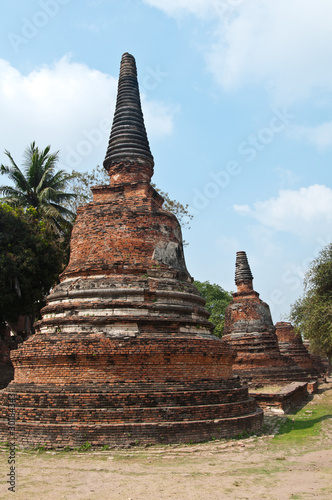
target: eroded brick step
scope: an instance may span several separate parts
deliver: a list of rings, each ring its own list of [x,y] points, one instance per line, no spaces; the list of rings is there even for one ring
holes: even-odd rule
[[[16,408],[23,407],[27,408],[32,407],[42,407],[40,408],[56,407],[63,408],[75,406],[76,407],[81,406],[85,408],[106,408],[141,407],[178,406],[203,405],[214,404],[227,404],[230,402],[240,402],[248,400],[247,388],[238,388],[230,390],[183,392],[176,391],[170,392],[131,393],[112,393],[114,392],[96,394],[82,393],[80,394],[67,392],[62,394],[50,393],[16,393],[15,404]],[[6,406],[7,396],[0,394],[0,405]]]
[[[146,422],[168,421],[168,419],[177,421],[188,420],[204,420],[214,418],[224,418],[244,415],[254,411],[256,404],[252,398],[242,402],[213,405],[182,406],[172,407],[143,408],[139,407],[99,408],[86,408],[76,407],[61,408],[57,407],[53,408],[16,408],[15,415],[16,422],[29,422],[33,421],[54,423],[55,422],[81,422],[98,424],[103,423]]]
[[[16,422],[15,435],[21,447],[42,446],[60,448],[67,446],[74,447],[89,443],[96,446],[122,446],[138,444],[175,443],[185,443],[203,441],[235,435],[245,431],[249,432],[258,430],[262,423],[263,411],[259,409],[251,414],[234,418],[225,418],[201,421],[191,421],[154,423],[104,424],[95,425],[64,423],[59,424],[34,422],[24,423]],[[8,423],[0,420],[0,438],[6,440],[8,431]]]

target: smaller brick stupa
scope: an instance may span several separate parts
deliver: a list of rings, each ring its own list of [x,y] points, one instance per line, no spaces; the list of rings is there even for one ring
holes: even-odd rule
[[[278,344],[278,340],[268,304],[261,300],[258,293],[253,289],[253,278],[245,251],[238,251],[236,257],[236,263],[235,282],[237,286],[237,292],[233,294],[233,299],[226,309],[225,314],[225,326],[223,338],[237,353],[237,357],[233,365],[233,373],[240,376],[242,380],[252,384],[277,384],[305,380],[308,376],[291,359],[281,355]]]
[[[313,362],[314,367],[317,371],[319,374],[319,376],[323,378],[327,376],[329,377],[332,372],[332,366],[328,358],[317,354],[313,352],[312,352],[309,340],[304,340],[303,345],[304,343],[304,346],[307,350]]]
[[[301,336],[296,334],[295,329],[290,322],[279,322],[275,324],[276,329],[276,333],[281,354],[289,357],[300,367],[307,373],[308,377],[316,377],[320,374],[315,367],[313,360],[303,342]]]

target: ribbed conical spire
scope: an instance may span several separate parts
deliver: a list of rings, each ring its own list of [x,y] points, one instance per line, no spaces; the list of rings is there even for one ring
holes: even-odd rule
[[[153,168],[153,157],[151,153],[144,123],[143,113],[142,113],[135,60],[132,55],[126,53],[122,56],[116,106],[108,147],[104,162],[104,166],[108,171],[112,165],[139,160]]]
[[[241,283],[245,283],[252,282],[253,278],[247,257],[246,252],[242,251],[240,251],[236,253],[236,259],[235,282],[237,286]]]

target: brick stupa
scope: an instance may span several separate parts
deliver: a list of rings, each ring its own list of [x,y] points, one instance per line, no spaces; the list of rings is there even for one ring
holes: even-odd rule
[[[12,356],[15,372],[14,381],[0,393],[2,412],[0,439],[6,440],[8,394],[15,394],[16,442],[23,445],[78,446],[86,442],[96,445],[118,445],[199,441],[258,429],[262,420],[262,412],[237,378],[232,376],[232,365],[235,355],[225,343],[211,334],[213,326],[208,320],[209,315],[188,271],[184,259],[180,225],[174,215],[162,209],[163,199],[150,184],[154,165],[143,120],[134,57],[125,53],[122,58],[115,115],[104,165],[110,175],[110,185],[93,187],[93,202],[79,209],[72,234],[70,262],[61,277],[61,281],[49,296],[35,335],[26,341]]]
[[[311,349],[310,342],[309,340],[305,339],[303,343],[309,354],[313,362],[315,368],[319,374],[322,378],[328,377],[331,375],[332,371],[332,366],[327,357],[314,353]]]
[[[268,304],[261,300],[258,293],[253,289],[253,278],[246,254],[243,250],[236,253],[236,263],[235,282],[237,286],[237,292],[233,294],[233,300],[227,307],[225,313],[225,325],[223,339],[238,353],[233,366],[233,373],[240,376],[242,380],[252,384],[275,384],[286,383],[290,381],[300,381],[307,380],[307,374],[289,358],[281,355],[278,344],[278,340]]]
[[[295,329],[290,322],[279,322],[275,324],[276,329],[276,333],[281,354],[289,357],[300,367],[307,373],[308,377],[314,378],[319,376],[319,373],[315,367],[314,362],[303,342],[301,336],[296,334]]]

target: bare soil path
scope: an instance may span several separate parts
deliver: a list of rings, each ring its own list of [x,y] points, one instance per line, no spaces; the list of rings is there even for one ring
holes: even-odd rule
[[[88,451],[84,452],[74,451],[65,452],[37,450],[21,451],[16,452],[16,479],[15,494],[7,490],[6,475],[9,471],[8,459],[9,451],[4,445],[0,449],[0,498],[14,498],[18,500],[40,499],[45,500],[75,499],[86,500],[94,499],[149,500],[165,499],[192,500],[214,499],[219,500],[332,500],[332,383],[320,385],[319,393],[300,411],[286,417],[269,416],[265,418],[264,428],[261,435],[235,440],[219,440],[193,445],[177,445],[155,446],[146,448],[136,447],[124,450]]]

